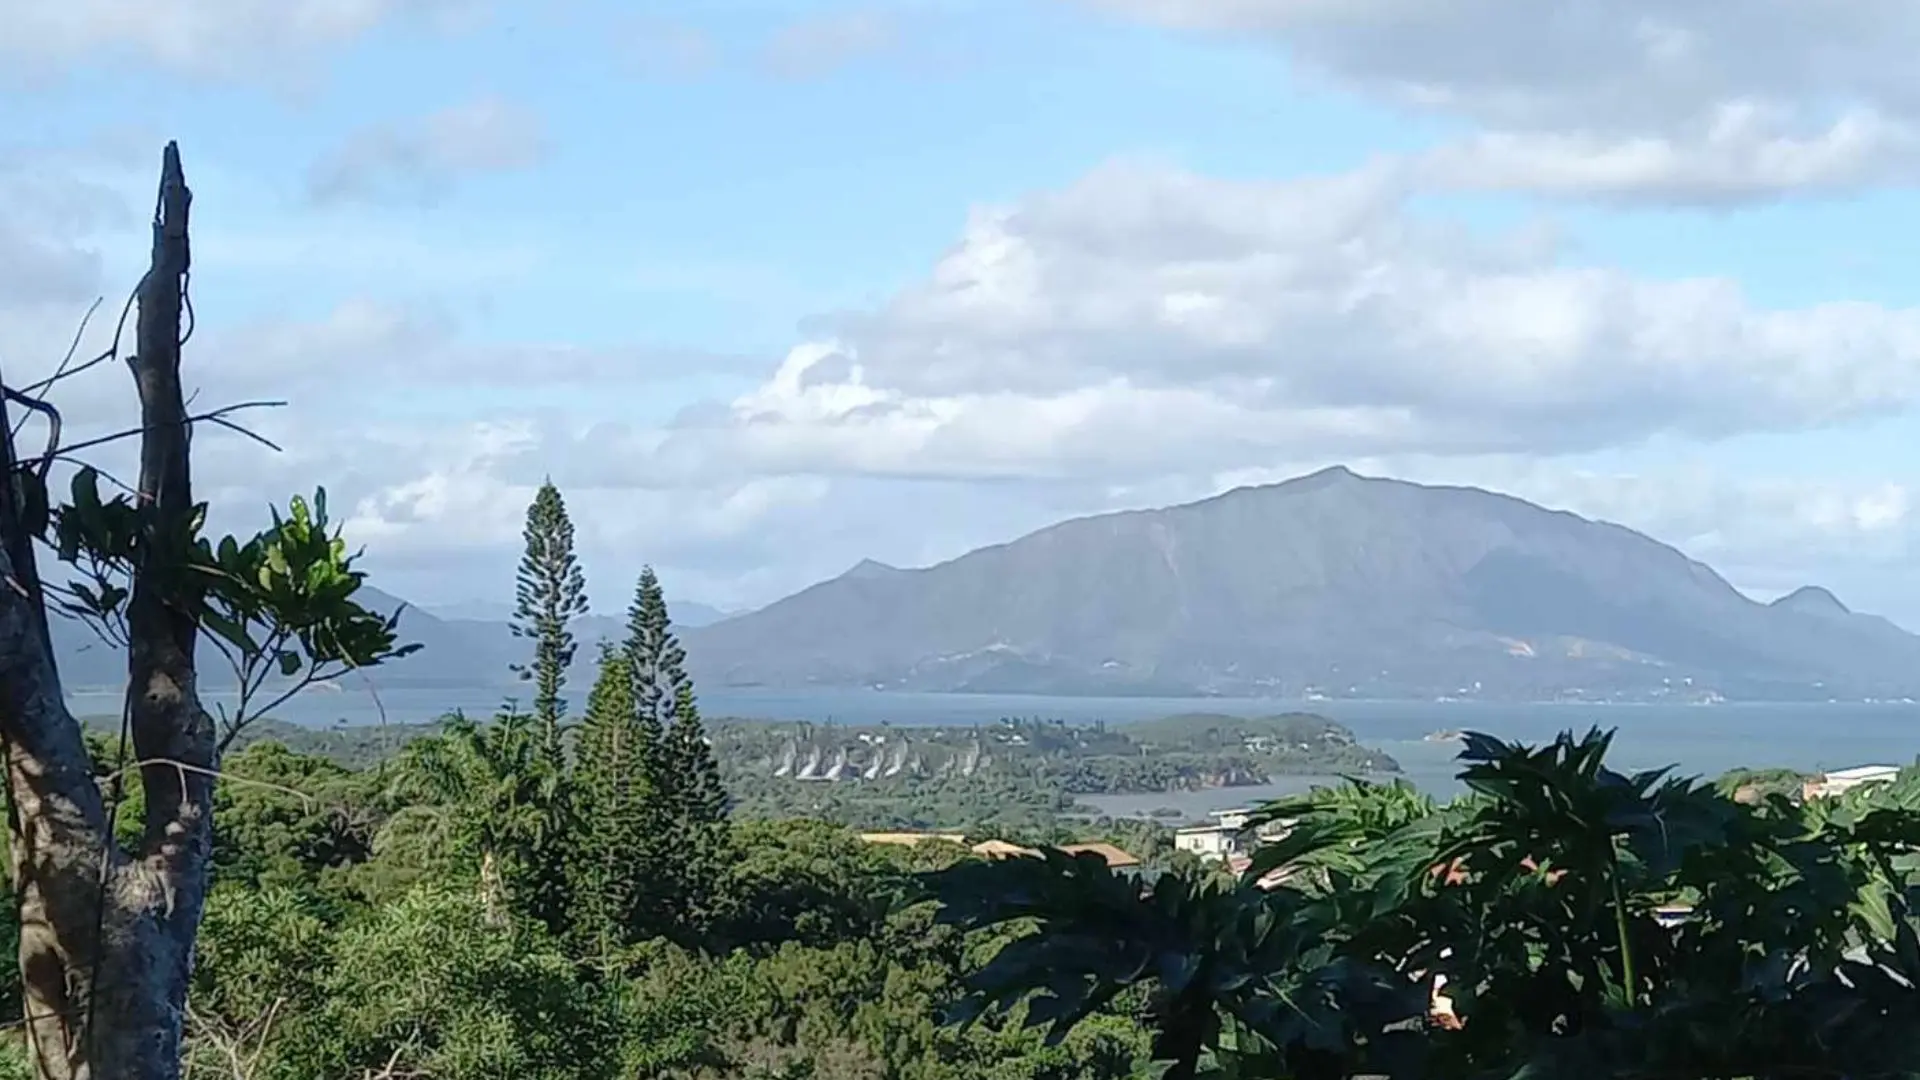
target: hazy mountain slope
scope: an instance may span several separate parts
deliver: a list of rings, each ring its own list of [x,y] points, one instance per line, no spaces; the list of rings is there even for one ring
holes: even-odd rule
[[[452,622],[480,622],[506,624],[511,620],[512,604],[498,602],[467,602],[451,605],[438,605],[423,609],[435,617]],[[684,628],[708,625],[731,617],[738,613],[691,601],[669,601],[669,608],[673,623]],[[590,624],[604,628],[604,624],[622,622],[619,618],[595,615],[590,617]]]
[[[405,605],[400,622],[401,642],[422,644],[421,651],[372,672],[380,686],[445,687],[506,686],[515,681],[509,667],[530,655],[529,643],[515,638],[504,613],[497,619],[443,618],[417,606]],[[51,628],[64,685],[70,690],[123,686],[126,674],[124,652],[103,643],[84,625],[72,619],[54,618]],[[572,678],[579,682],[592,680],[598,642],[624,637],[624,616],[592,615],[575,623],[574,631],[578,644]],[[223,688],[232,684],[231,667],[203,635],[199,653],[202,678],[210,688]],[[403,608],[404,600],[367,585],[360,594],[361,603],[388,615]],[[669,604],[677,625],[684,619],[702,624],[728,616],[701,605]]]
[[[928,569],[901,570],[868,563],[761,610],[686,634],[694,671],[711,684],[880,685],[905,688],[1077,692],[1323,692],[1404,696],[1466,693],[1521,698],[1603,693],[1637,696],[1716,689],[1729,695],[1787,697],[1903,692],[1920,683],[1920,640],[1880,620],[1802,599],[1768,606],[1745,598],[1707,567],[1641,534],[1487,492],[1364,478],[1338,468],[1278,485],[1241,489],[1189,505],[1072,520]]]

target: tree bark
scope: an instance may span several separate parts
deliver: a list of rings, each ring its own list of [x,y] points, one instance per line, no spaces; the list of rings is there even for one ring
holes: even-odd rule
[[[147,804],[142,841],[134,852],[114,844],[108,812],[94,779],[79,725],[65,708],[45,626],[45,604],[21,515],[22,503],[11,440],[0,460],[10,481],[0,513],[4,581],[0,581],[0,734],[6,741],[14,877],[22,925],[20,957],[31,1046],[37,1075],[48,1080],[177,1080],[185,999],[210,863],[214,728],[197,698],[194,653],[199,617],[181,567],[194,516],[188,461],[190,433],[179,381],[181,299],[189,265],[188,216],[191,198],[174,143],[165,148],[151,267],[138,293],[137,354],[128,361],[139,393],[142,425],[138,498],[147,512],[134,563],[127,619],[129,646],[128,720]]]
[[[496,928],[504,927],[508,921],[504,879],[494,851],[490,848],[483,852],[480,870],[480,895],[484,920],[488,926]]]

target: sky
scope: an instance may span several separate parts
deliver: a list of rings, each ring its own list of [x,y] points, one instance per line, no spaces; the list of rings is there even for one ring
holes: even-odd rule
[[[1920,626],[1920,249],[1908,232],[1920,219],[1920,9],[1904,1],[1687,0],[654,0],[0,0],[0,379],[19,387],[53,372],[84,322],[78,356],[102,351],[144,264],[161,146],[178,139],[193,190],[193,330],[184,367],[197,408],[282,400],[234,415],[280,450],[213,426],[196,431],[196,483],[218,529],[255,529],[270,505],[319,486],[378,586],[426,607],[510,601],[525,506],[546,476],[566,493],[597,610],[620,610],[642,565],[655,565],[671,596],[732,608],[760,605],[870,559],[923,566],[1075,515],[1174,503],[1345,462],[1362,473],[1485,487],[1642,530],[1707,562],[1756,599],[1819,583],[1853,606]],[[127,427],[137,410],[127,372],[109,363],[55,387],[69,442]]]

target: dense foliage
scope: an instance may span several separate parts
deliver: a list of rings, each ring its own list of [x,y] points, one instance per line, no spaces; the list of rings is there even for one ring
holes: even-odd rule
[[[1149,858],[1143,877],[1047,849],[1041,857],[985,863],[955,845],[876,846],[829,822],[733,819],[722,860],[673,862],[656,841],[608,825],[627,812],[589,792],[595,741],[582,732],[568,760],[575,813],[563,823],[573,906],[555,927],[539,910],[527,854],[546,825],[538,722],[511,712],[484,724],[456,718],[399,757],[357,771],[262,740],[231,757],[220,789],[217,887],[209,906],[189,1025],[194,1074],[259,1078],[401,1077],[1119,1078],[1145,1075],[1158,1057],[1178,1076],[1317,1077],[1920,1077],[1920,1056],[1901,1035],[1920,1016],[1908,838],[1920,836],[1920,776],[1802,806],[1778,795],[1747,803],[1709,785],[1607,770],[1600,734],[1529,749],[1474,736],[1463,754],[1469,797],[1440,806],[1403,784],[1347,784],[1267,806],[1262,816],[1292,824],[1242,879],[1175,861],[1147,831],[1114,838]],[[586,725],[634,715],[625,653],[609,649]],[[641,762],[622,770],[638,826],[684,837]],[[670,885],[703,906],[671,911],[632,898],[660,885],[631,851],[655,851],[661,874],[713,874]],[[1056,829],[1007,837],[1038,844],[1083,838]]]
[[[1916,936],[1913,846],[1920,837],[1920,775],[1800,805],[1777,793],[1739,801],[1713,787],[1652,772],[1622,776],[1603,763],[1609,737],[1596,732],[1533,749],[1469,735],[1462,756],[1469,797],[1438,807],[1401,786],[1350,785],[1271,805],[1261,816],[1292,825],[1285,838],[1260,850],[1243,879],[1172,874],[1144,888],[1083,856],[960,865],[942,875],[943,919],[963,929],[1025,931],[970,978],[962,1020],[1020,1004],[1025,1022],[1068,1034],[1134,994],[1169,1076],[1356,1077],[1920,1077],[1920,1049],[1906,1035],[1920,1019],[1920,939]]]

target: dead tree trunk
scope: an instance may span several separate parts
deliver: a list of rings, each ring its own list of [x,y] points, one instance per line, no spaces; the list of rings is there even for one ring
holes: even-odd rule
[[[179,381],[181,301],[189,264],[188,219],[190,200],[175,144],[165,147],[150,269],[138,292],[137,355],[129,359],[143,414],[138,489],[144,524],[133,561],[127,624],[129,647],[128,721],[146,800],[143,839],[133,852],[114,844],[106,807],[91,770],[80,727],[65,707],[46,629],[46,616],[11,438],[0,457],[8,482],[0,493],[0,724],[11,796],[12,869],[19,903],[26,1024],[37,1073],[46,1080],[174,1080],[178,1077],[185,998],[210,863],[214,729],[197,696],[194,651],[199,621],[180,567],[193,516],[189,461],[190,432]]]

